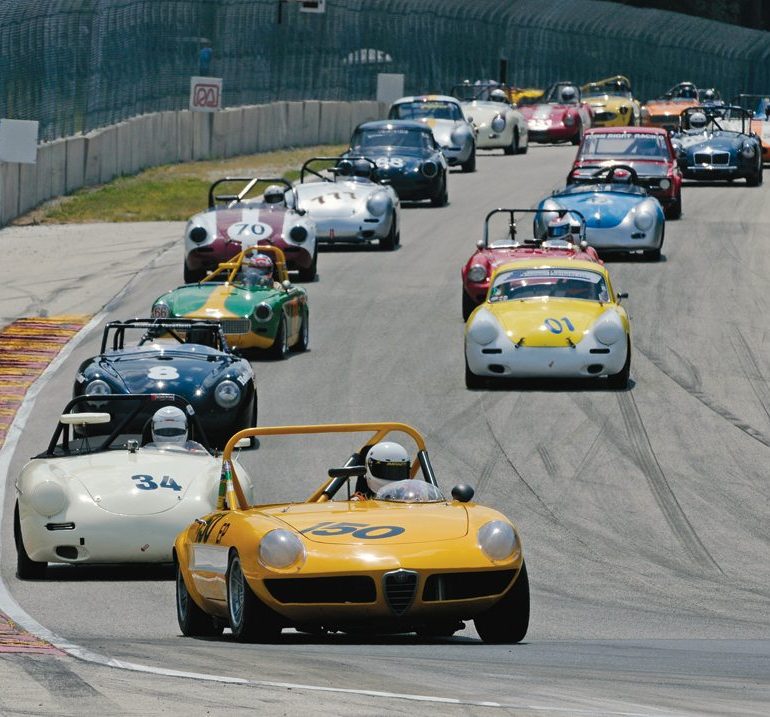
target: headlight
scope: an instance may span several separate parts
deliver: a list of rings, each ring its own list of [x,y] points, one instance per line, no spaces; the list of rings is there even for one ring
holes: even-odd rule
[[[438,172],[438,165],[433,161],[429,160],[422,163],[420,170],[425,177],[431,178],[435,176]]]
[[[625,337],[625,331],[617,314],[613,313],[606,313],[596,322],[592,328],[592,332],[596,339],[603,344],[608,346],[618,342]]]
[[[223,380],[216,388],[214,392],[215,399],[218,405],[227,409],[234,407],[240,399],[241,393],[241,389],[234,381],[228,380]]]
[[[749,158],[753,157],[755,152],[754,145],[750,144],[751,143],[747,143],[743,145],[741,152],[744,157]]]
[[[476,283],[483,281],[487,275],[487,270],[483,265],[475,264],[470,267],[470,268],[467,274],[468,281]]]
[[[659,185],[661,189],[666,190],[670,188],[671,186],[671,181],[665,178],[661,180]]]
[[[305,241],[308,237],[308,233],[307,229],[303,226],[295,226],[290,229],[289,235],[290,239],[296,242],[301,243]]]
[[[488,314],[483,313],[477,315],[468,331],[468,336],[471,340],[480,345],[486,345],[493,341],[498,335],[498,327],[496,323]]]
[[[450,137],[451,141],[454,146],[462,146],[466,141],[469,137],[469,133],[467,129],[463,127],[458,127],[453,130]]]
[[[391,207],[391,198],[384,192],[377,192],[369,197],[366,206],[368,211],[374,216],[383,216]]]
[[[170,315],[170,310],[168,306],[165,302],[159,301],[154,304],[151,310],[151,318],[168,318]]]
[[[566,114],[563,119],[563,122],[565,126],[573,126],[575,123],[575,119],[574,115],[570,114]]]
[[[273,315],[273,309],[269,304],[265,303],[260,303],[254,311],[254,315],[257,320],[261,322],[269,322]]]
[[[95,379],[88,383],[85,389],[85,395],[92,396],[99,396],[108,395],[112,393],[110,386],[104,381],[100,379]]]
[[[47,480],[34,487],[27,497],[30,504],[36,512],[43,516],[52,516],[61,512],[67,505],[68,501],[66,493],[59,483],[49,480]]]
[[[498,114],[491,122],[491,126],[492,130],[498,133],[502,132],[505,128],[506,122],[504,117]]]
[[[654,218],[648,211],[642,210],[643,211],[636,212],[634,216],[634,225],[641,231],[646,232],[651,228],[654,222]]]
[[[497,561],[501,561],[510,557],[516,548],[517,544],[516,535],[512,526],[508,523],[498,520],[494,520],[487,523],[480,528],[477,535],[478,544],[481,549],[490,560]]]
[[[306,551],[301,539],[293,532],[285,529],[276,529],[267,533],[261,540],[259,548],[259,559],[264,566],[270,569],[285,569],[295,565],[299,567],[305,561]]]
[[[207,237],[207,232],[205,228],[197,226],[191,229],[188,235],[191,240],[197,243],[204,241]]]

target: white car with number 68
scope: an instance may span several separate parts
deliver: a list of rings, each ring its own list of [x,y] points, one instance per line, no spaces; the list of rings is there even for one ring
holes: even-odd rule
[[[48,563],[171,563],[174,538],[189,523],[213,510],[217,503],[221,462],[210,448],[191,405],[174,394],[118,395],[80,396],[68,402],[46,450],[30,460],[23,468],[16,483],[17,499],[14,515],[14,534],[17,552],[17,575],[23,579],[44,577]],[[142,434],[125,430],[139,418],[145,418]],[[245,493],[253,492],[249,477],[243,482]],[[158,414],[166,421],[159,423]]]

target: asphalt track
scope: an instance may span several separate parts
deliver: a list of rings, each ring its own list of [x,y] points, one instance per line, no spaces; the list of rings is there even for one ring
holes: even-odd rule
[[[474,483],[479,501],[496,506],[514,519],[523,534],[532,590],[532,620],[525,644],[489,647],[480,643],[471,625],[452,639],[427,642],[407,636],[370,640],[339,636],[319,638],[286,632],[280,644],[255,646],[180,637],[169,571],[56,567],[45,581],[17,581],[12,533],[13,480],[26,457],[42,450],[69,395],[77,363],[97,351],[98,330],[81,342],[53,375],[33,406],[9,469],[2,522],[2,578],[25,611],[50,630],[87,650],[141,665],[245,679],[251,684],[218,684],[149,673],[126,672],[66,658],[7,656],[0,660],[1,714],[117,714],[230,712],[348,714],[682,715],[766,715],[770,708],[770,487],[767,468],[770,451],[770,362],[768,358],[770,185],[751,190],[742,183],[685,187],[683,220],[668,223],[661,263],[616,259],[609,264],[616,285],[628,292],[633,336],[632,387],[623,393],[606,390],[600,383],[516,384],[471,392],[464,388],[459,269],[480,236],[483,215],[492,206],[530,206],[565,177],[574,148],[534,146],[526,156],[481,155],[474,175],[452,172],[448,208],[405,207],[400,250],[338,249],[321,254],[318,281],[310,285],[312,350],[283,362],[255,361],[260,393],[260,424],[400,419],[425,432],[439,481],[447,489],[460,481]],[[308,441],[287,467],[283,448],[266,444],[242,458],[260,469],[260,492],[265,501],[304,497],[322,480],[327,467],[351,452],[342,444],[331,453]],[[153,298],[181,280],[181,242],[159,255],[107,312],[111,319],[146,314]],[[82,304],[69,299],[68,312],[93,313],[126,282],[153,254],[147,249],[134,256],[120,243],[121,270],[85,272]],[[87,257],[47,254],[61,276],[77,276]],[[162,250],[182,225],[158,224],[141,229]],[[104,250],[114,239],[85,227],[82,234]]]

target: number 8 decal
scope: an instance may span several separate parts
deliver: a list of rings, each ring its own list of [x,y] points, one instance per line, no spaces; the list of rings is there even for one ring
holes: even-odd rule
[[[171,380],[179,378],[179,373],[175,367],[171,366],[153,366],[148,372],[148,378],[154,380]]]

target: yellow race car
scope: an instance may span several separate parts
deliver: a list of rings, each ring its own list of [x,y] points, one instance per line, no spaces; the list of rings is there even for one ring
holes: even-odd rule
[[[612,77],[588,83],[580,88],[583,100],[591,106],[593,114],[592,126],[596,127],[607,126],[637,126],[641,124],[641,103],[633,97],[630,80],[622,75],[617,75]]]
[[[473,489],[466,485],[455,486],[450,499],[444,496],[437,483],[422,436],[414,428],[402,423],[368,423],[248,428],[232,436],[224,451],[217,510],[196,520],[177,537],[173,553],[177,567],[176,598],[179,626],[185,636],[216,636],[229,624],[236,641],[260,642],[276,640],[285,626],[316,633],[340,631],[373,633],[416,632],[425,636],[449,636],[463,627],[463,620],[473,619],[479,636],[486,642],[513,643],[523,640],[529,623],[529,586],[519,534],[503,514],[473,502]],[[251,437],[334,434],[328,444],[334,447],[350,433],[368,433],[370,438],[339,467],[327,467],[328,476],[305,502],[248,505],[232,460],[233,449]],[[410,453],[392,437],[405,436],[416,448]],[[270,460],[260,451],[260,460]]]
[[[547,263],[540,259],[511,262],[499,266],[492,277],[485,302],[477,307],[467,320],[465,332],[466,386],[472,389],[483,388],[489,377],[508,378],[552,377],[557,378],[606,377],[611,388],[625,389],[629,380],[631,359],[630,325],[627,313],[619,302],[628,295],[614,292],[606,267],[594,262],[552,258]]]

